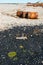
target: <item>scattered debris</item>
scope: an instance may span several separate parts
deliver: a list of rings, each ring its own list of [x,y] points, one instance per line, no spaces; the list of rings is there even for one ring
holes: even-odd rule
[[[16,37],[16,39],[23,39],[24,40],[28,38],[25,36],[24,37],[22,36],[20,37]]]
[[[42,7],[43,7],[43,3],[35,2],[37,3],[27,3],[27,7],[28,6],[39,7],[37,6]]]
[[[21,49],[25,47],[22,45],[19,46]]]
[[[39,34],[40,33],[40,29],[34,29],[33,34]]]

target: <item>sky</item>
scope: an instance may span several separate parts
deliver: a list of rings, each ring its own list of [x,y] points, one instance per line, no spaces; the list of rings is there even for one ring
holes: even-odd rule
[[[0,0],[0,3],[22,3],[33,2],[31,3],[35,2],[39,2],[37,1],[43,2],[43,0]]]

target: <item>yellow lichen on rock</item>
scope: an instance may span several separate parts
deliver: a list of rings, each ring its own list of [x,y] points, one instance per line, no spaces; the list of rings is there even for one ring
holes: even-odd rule
[[[18,54],[15,52],[9,52],[8,55],[8,57],[12,58],[16,56]]]

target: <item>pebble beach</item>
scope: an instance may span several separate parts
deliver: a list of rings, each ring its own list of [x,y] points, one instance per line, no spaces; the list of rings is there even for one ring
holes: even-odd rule
[[[26,6],[26,4],[0,4],[0,65],[43,65],[43,8],[41,7],[34,7],[30,6],[32,7],[28,6],[30,7]],[[38,19],[30,19],[20,18],[16,16],[16,13],[18,9],[24,11],[33,11],[38,12],[38,16],[39,14]]]

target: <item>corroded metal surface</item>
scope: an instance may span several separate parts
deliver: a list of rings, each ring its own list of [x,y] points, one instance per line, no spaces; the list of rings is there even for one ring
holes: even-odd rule
[[[24,18],[33,19],[37,19],[38,17],[38,13],[36,12],[27,12],[21,11],[17,11],[16,15],[19,17]]]

